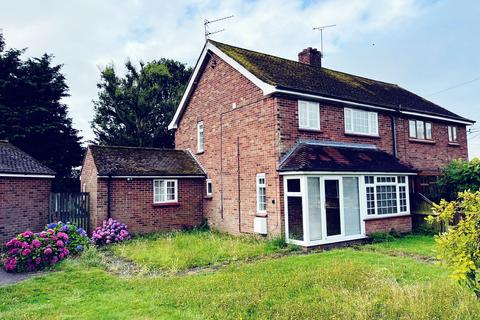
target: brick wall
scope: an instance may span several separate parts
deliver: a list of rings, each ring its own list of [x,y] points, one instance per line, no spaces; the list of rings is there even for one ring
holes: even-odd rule
[[[51,179],[15,178],[0,177],[0,244],[3,244],[17,234],[26,230],[30,230],[36,232],[43,230],[48,221],[48,209],[49,195],[51,187]]]
[[[344,122],[344,108],[337,106],[320,103],[320,132],[302,130],[298,129],[298,99],[281,96],[277,98],[279,112],[278,119],[279,123],[278,132],[279,140],[278,147],[280,156],[284,154],[300,139],[327,140],[346,142],[374,144],[380,149],[393,154],[393,135],[391,127],[391,118],[389,114],[378,112],[379,137],[372,137],[349,134],[345,133]],[[396,121],[397,141],[397,156],[403,162],[411,164],[416,168],[427,173],[439,173],[444,166],[453,159],[468,159],[466,129],[465,125],[457,125],[457,135],[458,143],[454,145],[448,142],[448,123],[428,120],[432,125],[432,142],[421,142],[409,139],[408,117],[397,117]]]
[[[92,154],[90,149],[88,148],[86,152],[81,172],[80,179],[80,191],[89,192],[90,201],[89,205],[90,219],[90,230],[92,230],[100,223],[97,220],[97,170],[93,158]]]
[[[171,204],[153,204],[153,179],[133,179],[130,181],[124,178],[113,178],[111,181],[111,217],[120,221],[128,225],[129,229],[132,233],[140,234],[179,229],[186,227],[192,227],[201,225],[203,218],[203,199],[205,195],[205,183],[204,179],[178,179],[178,203],[173,205]],[[107,179],[101,177],[98,181],[98,187],[97,210],[95,220],[97,225],[107,218]]]
[[[197,149],[196,133],[197,123],[203,120],[205,147],[203,153],[195,155],[207,171],[208,178],[212,179],[213,191],[212,198],[204,201],[204,211],[212,227],[232,233],[253,232],[253,219],[257,215],[256,204],[256,174],[265,172],[267,184],[267,221],[269,234],[279,234],[282,228],[279,181],[277,171],[277,156],[274,142],[276,138],[276,108],[274,98],[264,97],[260,89],[226,63],[212,54],[197,84],[195,91],[189,102],[175,135],[176,149],[190,149],[195,153]]]
[[[409,216],[404,216],[388,218],[383,218],[371,219],[365,220],[365,230],[367,235],[368,235],[374,232],[384,232],[388,233],[393,229],[397,232],[403,233],[407,233],[412,231],[412,218],[409,214]]]

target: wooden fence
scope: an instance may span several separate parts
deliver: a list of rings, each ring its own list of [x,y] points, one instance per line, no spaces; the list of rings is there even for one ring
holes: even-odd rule
[[[65,222],[69,222],[84,229],[89,232],[89,193],[51,193],[49,199],[49,222],[56,222],[60,221]]]

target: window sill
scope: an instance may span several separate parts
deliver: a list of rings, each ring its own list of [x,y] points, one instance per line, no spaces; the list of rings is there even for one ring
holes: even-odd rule
[[[204,149],[203,151],[198,151],[197,150],[196,155],[200,155],[204,153]]]
[[[307,132],[322,133],[322,130],[321,129],[307,128],[300,128],[299,126],[298,130],[301,131]]]
[[[211,195],[207,195],[203,197],[205,198],[203,199],[210,200],[214,197]]]
[[[359,133],[353,133],[345,132],[344,134],[347,136],[352,136],[368,138],[378,139],[382,138],[378,135],[363,134]]]
[[[364,221],[368,221],[375,220],[393,218],[410,216],[412,214],[408,213],[402,213],[400,214],[392,214],[376,215],[368,216],[363,219]]]
[[[181,204],[178,202],[172,202],[168,203],[153,203],[152,206],[155,207],[171,207],[178,206]]]
[[[412,138],[408,138],[409,142],[415,143],[432,144],[436,144],[436,141],[432,140],[418,139]]]
[[[450,142],[449,141],[448,146],[455,147],[460,147],[460,144],[455,142]]]

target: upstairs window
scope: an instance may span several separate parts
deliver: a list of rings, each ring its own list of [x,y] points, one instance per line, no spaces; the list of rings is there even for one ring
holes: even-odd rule
[[[299,128],[301,129],[316,130],[320,130],[320,109],[319,104],[315,102],[303,101],[298,101],[298,108]]]
[[[432,140],[432,123],[419,120],[409,120],[409,137],[414,139],[425,140]]]
[[[204,126],[203,121],[201,121],[197,123],[197,152],[201,153],[202,152],[204,151]]]
[[[454,126],[448,126],[448,138],[450,143],[457,143],[457,128]]]
[[[267,211],[267,207],[266,186],[266,180],[265,175],[266,174],[262,173],[261,174],[257,174],[256,178],[257,194],[257,212],[260,213],[264,213]]]
[[[376,112],[372,112],[356,109],[346,108],[344,109],[345,123],[345,133],[368,135],[378,135],[378,115]]]
[[[166,180],[163,179],[159,180],[154,180],[154,204],[169,203],[176,203],[178,200],[177,184],[177,180]]]

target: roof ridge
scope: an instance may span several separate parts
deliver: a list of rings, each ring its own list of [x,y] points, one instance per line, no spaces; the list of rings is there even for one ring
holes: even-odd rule
[[[255,53],[264,55],[294,63],[311,68],[318,68],[317,66],[313,66],[309,64],[302,63],[295,60],[290,59],[258,51],[244,48],[212,40],[207,40],[215,45],[216,43],[234,48],[249,51]],[[328,70],[330,71],[339,73],[350,76],[360,78],[371,81],[378,82],[385,84],[394,86],[399,87],[399,85],[398,84],[375,79],[349,73],[346,72],[333,69],[324,67],[322,65],[321,69]]]
[[[178,149],[172,148],[166,148],[146,147],[142,147],[130,146],[110,145],[99,145],[91,144],[87,146],[89,147],[110,148],[116,148],[131,149],[150,150],[172,151],[183,151]]]

